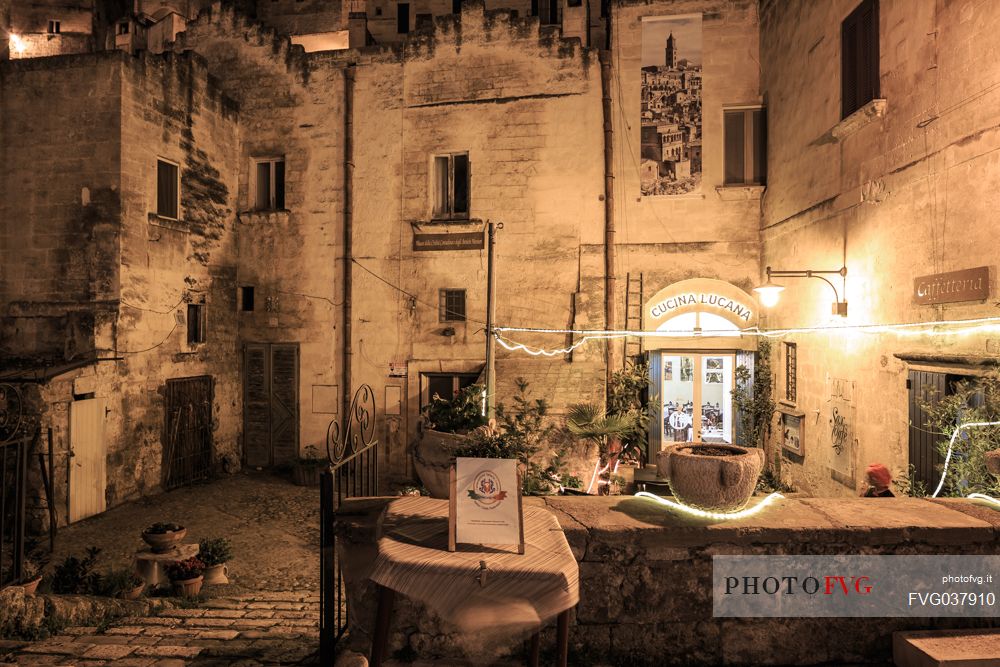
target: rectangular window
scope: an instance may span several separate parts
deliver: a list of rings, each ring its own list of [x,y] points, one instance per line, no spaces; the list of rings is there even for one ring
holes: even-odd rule
[[[724,185],[766,185],[766,114],[763,108],[724,110]]]
[[[797,399],[797,343],[785,342],[785,374],[786,380],[785,395],[785,399],[794,404]]]
[[[204,304],[192,304],[187,304],[187,341],[188,345],[204,343],[206,339],[206,333],[205,308]]]
[[[427,405],[435,395],[446,400],[452,400],[463,389],[475,383],[478,378],[478,373],[421,373],[421,407]]]
[[[410,7],[409,3],[397,3],[397,32],[400,34],[405,34],[409,32],[409,11]]]
[[[463,0],[452,0],[452,14],[460,14],[461,12],[462,4]]]
[[[48,20],[48,34],[60,34],[61,30],[61,25],[59,20]]]
[[[466,321],[466,291],[463,289],[441,289],[439,292],[439,322],[461,322]]]
[[[157,163],[156,210],[157,215],[167,218],[178,219],[179,195],[179,169],[177,164],[160,159]]]
[[[470,207],[471,171],[468,153],[456,153],[445,155],[434,156],[433,188],[434,192],[433,213],[436,218],[451,219],[449,218],[468,219]]]
[[[846,117],[872,100],[878,98],[880,93],[879,70],[879,17],[877,0],[864,0],[842,22],[842,49],[841,53],[842,77],[842,119]]]
[[[254,286],[242,286],[240,289],[240,309],[245,312],[253,312],[255,308],[254,298],[255,300],[255,290]]]
[[[253,186],[251,194],[255,210],[285,210],[285,163],[284,158],[270,158],[268,159],[255,159]]]
[[[417,30],[421,30],[425,28],[429,28],[433,26],[433,14],[415,14],[415,27]]]
[[[118,32],[117,34],[121,35],[125,35],[129,33],[129,22],[123,22],[118,24]]]

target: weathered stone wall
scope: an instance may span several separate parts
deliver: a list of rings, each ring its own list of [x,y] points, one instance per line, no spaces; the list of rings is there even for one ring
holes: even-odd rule
[[[103,445],[107,458],[106,506],[161,489],[165,431],[164,381],[169,378],[211,375],[215,383],[212,416],[214,468],[225,458],[238,463],[240,410],[236,332],[234,219],[238,138],[236,108],[209,80],[204,62],[193,56],[133,58],[117,52],[27,60],[3,64],[4,140],[0,144],[13,165],[25,163],[5,171],[4,194],[4,291],[6,366],[46,367],[62,360],[90,362],[87,366],[54,375],[29,395],[43,429],[52,428],[55,457],[54,502],[64,523],[70,458],[69,405],[76,398],[107,398]],[[156,203],[156,161],[159,156],[179,163],[181,179],[180,220],[167,221],[151,214]],[[186,301],[204,298],[207,309],[207,343],[187,346]],[[36,508],[42,496],[40,478],[32,484]]]
[[[874,623],[865,618],[714,618],[712,607],[712,559],[713,555],[940,554],[995,554],[998,546],[1000,523],[997,512],[969,501],[932,501],[913,499],[787,499],[751,518],[714,523],[678,516],[643,499],[553,497],[524,499],[527,504],[542,504],[557,517],[580,568],[580,602],[570,615],[570,665],[751,665],[884,664],[891,660],[893,631],[956,627],[997,627],[996,619],[886,618]],[[388,499],[347,500],[338,513],[338,546],[344,568],[351,625],[346,644],[354,650],[368,654],[374,622],[376,588],[368,578],[376,556],[375,521]],[[389,639],[389,654],[400,651],[416,659],[472,658],[489,663],[494,654],[483,651],[482,643],[500,655],[521,653],[521,638],[464,637],[424,606],[397,594]],[[556,633],[551,625],[541,633],[543,650],[554,651]]]
[[[314,403],[314,387],[339,386],[340,324],[342,295],[343,108],[343,75],[339,63],[326,57],[307,60],[299,47],[292,47],[287,38],[232,11],[215,8],[202,14],[178,39],[176,50],[193,49],[205,58],[223,90],[240,103],[241,132],[237,164],[231,165],[239,180],[236,195],[239,258],[237,284],[255,286],[255,311],[238,313],[240,343],[298,343],[300,347],[299,426],[300,449],[310,445],[322,446],[331,417],[329,404]],[[249,198],[252,161],[255,157],[285,157],[285,210],[265,212],[253,211]],[[359,117],[368,111],[358,108]],[[235,374],[240,366],[229,369]]]
[[[18,359],[32,364],[40,360],[68,360],[94,355],[96,330],[111,323],[118,290],[118,230],[121,186],[120,165],[121,60],[115,53],[58,59],[9,61],[0,64],[0,159],[4,165],[0,178],[0,327],[0,352],[8,365]],[[110,337],[103,337],[100,347],[110,347]]]
[[[355,257],[366,269],[354,268],[354,303],[355,382],[369,382],[382,404],[383,387],[397,385],[404,397],[400,413],[386,418],[390,472],[401,476],[407,472],[406,446],[415,436],[420,404],[421,372],[479,372],[485,356],[486,250],[413,251],[414,234],[483,229],[487,219],[505,225],[497,234],[497,321],[509,325],[565,327],[574,323],[580,271],[579,245],[599,242],[603,221],[602,147],[599,67],[594,53],[581,49],[578,42],[560,40],[555,29],[540,29],[537,19],[512,18],[506,11],[484,11],[483,4],[467,3],[461,15],[439,19],[432,33],[412,36],[399,55],[364,55],[357,69],[355,134]],[[432,167],[434,154],[468,151],[471,167],[471,223],[441,223],[432,221]],[[466,322],[439,322],[438,290],[462,287],[466,289]],[[407,361],[407,378],[388,378],[388,361]],[[556,387],[533,382],[532,396],[547,397]],[[501,371],[507,388],[519,372]],[[511,391],[499,392],[496,400],[510,403]],[[498,345],[498,357],[509,356]]]
[[[11,51],[10,58],[29,58],[58,55],[84,53],[93,50],[94,8],[91,0],[70,4],[56,0],[37,0],[30,2],[10,2],[10,13],[9,30],[20,35],[25,47],[23,53]],[[57,35],[48,33],[49,20],[57,20],[60,24],[60,31]],[[1,15],[0,26],[6,27]]]
[[[724,150],[723,109],[726,105],[753,105],[761,103],[757,1],[741,0],[734,2],[690,1],[682,2],[628,2],[613,6],[613,107],[617,261],[618,328],[625,328],[626,274],[643,276],[645,300],[673,282],[696,277],[721,279],[747,290],[757,281],[759,256],[760,188],[723,187]],[[701,193],[680,196],[641,196],[639,171],[641,138],[640,111],[642,17],[670,16],[701,13],[702,21],[703,92],[702,98],[703,167]],[[595,263],[602,261],[603,247],[587,248]]]
[[[346,29],[347,10],[350,0],[257,0],[256,5],[256,19],[286,35],[294,35],[336,31]]]
[[[764,262],[778,269],[834,269],[847,265],[846,296],[850,311],[846,320],[830,316],[831,290],[817,280],[788,280],[781,301],[768,319],[771,327],[800,327],[941,321],[999,315],[996,300],[928,306],[914,305],[912,281],[916,276],[995,264],[998,156],[1000,144],[1000,91],[990,84],[1000,76],[996,35],[1000,27],[1000,5],[942,4],[882,0],[879,11],[881,97],[886,99],[886,113],[839,140],[834,135],[840,120],[840,22],[858,3],[851,0],[823,3],[799,1],[761,3],[761,60],[769,117],[769,177],[763,217]],[[997,358],[1000,341],[990,333],[939,336],[852,332],[791,335],[786,339],[798,343],[798,408],[806,413],[805,459],[789,466],[799,487],[819,495],[854,494],[862,484],[865,466],[876,460],[901,477],[908,464],[907,364],[898,357],[926,355],[943,361],[975,363]],[[847,486],[831,479],[831,397],[845,386],[854,394],[854,473]]]

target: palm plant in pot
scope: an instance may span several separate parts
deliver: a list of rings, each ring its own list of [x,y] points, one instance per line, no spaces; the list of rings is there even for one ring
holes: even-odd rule
[[[571,433],[597,445],[599,458],[593,475],[587,488],[588,493],[593,492],[596,483],[598,495],[607,495],[611,489],[611,477],[616,474],[618,461],[624,453],[622,439],[634,431],[637,416],[631,413],[615,414],[608,414],[599,406],[589,403],[581,403],[570,406],[567,416],[567,427]]]
[[[172,549],[183,539],[186,534],[186,529],[182,526],[178,524],[169,522],[157,522],[146,528],[142,533],[142,538],[151,548],[154,553],[167,553]]]
[[[200,592],[204,578],[205,565],[197,556],[186,559],[169,563],[165,567],[168,577],[178,594],[187,597],[196,596]]]
[[[232,556],[232,546],[227,538],[209,538],[200,541],[198,558],[205,564],[204,584],[213,585],[229,583],[227,562]]]

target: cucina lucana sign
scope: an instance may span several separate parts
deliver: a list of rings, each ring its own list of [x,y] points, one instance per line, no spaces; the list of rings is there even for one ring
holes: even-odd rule
[[[692,305],[713,306],[732,313],[745,322],[749,322],[753,315],[753,310],[746,305],[728,297],[719,294],[702,292],[682,294],[661,301],[650,308],[650,318],[661,318],[682,307]]]
[[[673,283],[653,295],[645,304],[644,330],[651,331],[675,328],[685,328],[679,324],[686,321],[690,325],[690,317],[672,322],[676,317],[689,313],[706,313],[726,319],[734,331],[756,326],[757,314],[756,303],[751,295],[735,285],[721,280],[705,278],[694,278]],[[697,326],[708,331],[718,326],[699,316]]]

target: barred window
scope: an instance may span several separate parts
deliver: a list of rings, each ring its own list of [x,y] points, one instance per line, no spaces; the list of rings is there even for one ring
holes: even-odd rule
[[[462,289],[441,289],[439,292],[439,322],[459,322],[466,321],[466,290]]]
[[[797,347],[796,343],[785,342],[785,370],[786,382],[785,399],[794,404],[797,398]]]

